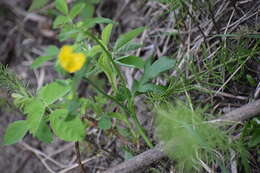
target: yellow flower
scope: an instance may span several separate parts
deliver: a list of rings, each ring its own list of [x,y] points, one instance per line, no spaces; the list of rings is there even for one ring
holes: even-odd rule
[[[84,54],[82,53],[77,53],[73,52],[73,46],[68,45],[64,45],[61,49],[59,54],[58,57],[59,63],[64,70],[69,72],[72,73],[77,71],[81,69],[84,64],[86,60],[86,58]]]

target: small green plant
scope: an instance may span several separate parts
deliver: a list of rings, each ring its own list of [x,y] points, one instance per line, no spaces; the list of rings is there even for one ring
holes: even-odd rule
[[[27,88],[12,74],[5,67],[1,66],[0,77],[0,84],[9,90],[12,94],[16,106],[26,115],[24,120],[16,121],[9,125],[4,136],[4,145],[13,144],[21,140],[28,132],[38,139],[47,143],[51,142],[54,134],[61,139],[65,141],[72,141],[76,142],[84,140],[86,133],[86,127],[95,126],[103,130],[108,130],[114,128],[123,135],[127,135],[127,139],[135,143],[139,141],[141,136],[149,147],[153,147],[153,145],[139,121],[136,115],[134,100],[137,95],[150,92],[156,92],[165,88],[163,86],[155,85],[150,81],[161,73],[175,67],[175,61],[166,57],[159,57],[153,64],[151,57],[146,61],[139,57],[130,54],[129,52],[140,47],[140,44],[133,42],[134,38],[141,34],[146,28],[140,27],[123,34],[116,40],[115,44],[110,44],[110,39],[113,27],[116,24],[112,20],[100,17],[89,17],[82,20],[78,20],[87,4],[83,2],[78,3],[69,8],[65,0],[56,0],[54,4],[58,14],[53,23],[54,29],[60,29],[59,38],[60,41],[67,41],[73,44],[65,45],[60,49],[55,46],[51,45],[44,50],[44,54],[36,59],[30,67],[34,69],[39,68],[47,61],[56,61],[55,69],[59,73],[64,75],[64,79],[58,79],[40,88],[34,93],[29,92]],[[127,88],[126,80],[119,66],[124,66],[143,70],[143,74],[139,81],[135,81],[132,88]],[[79,97],[79,84],[85,81],[97,95],[93,98]],[[112,89],[112,93],[108,95],[98,81],[94,81],[100,73],[104,73]],[[113,127],[112,120],[117,119],[126,126],[126,130],[130,133],[123,133],[117,125]],[[92,31],[92,27],[101,23],[106,25],[100,35]],[[49,1],[33,1],[31,9],[37,8],[47,3]],[[108,100],[114,103],[105,106]]]
[[[228,170],[228,161],[224,158],[230,158],[230,151],[233,150],[239,153],[243,162],[246,172],[248,172],[247,153],[240,140],[234,141],[236,140],[231,141],[228,134],[221,131],[219,125],[204,121],[202,117],[203,110],[198,109],[193,111],[189,108],[182,102],[178,101],[175,106],[169,104],[160,106],[156,109],[157,113],[156,128],[156,134],[159,139],[162,143],[165,152],[168,156],[177,161],[177,166],[179,170],[184,170],[184,172],[189,172],[193,171],[202,172],[203,162],[212,165],[218,165],[224,172]]]

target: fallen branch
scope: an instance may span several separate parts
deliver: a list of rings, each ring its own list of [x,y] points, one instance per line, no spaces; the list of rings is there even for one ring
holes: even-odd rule
[[[156,148],[150,149],[138,155],[133,158],[122,163],[118,165],[103,172],[101,173],[129,173],[136,172],[138,169],[143,168],[144,168],[157,161],[162,159],[162,158],[167,156],[161,151],[161,147],[159,146],[154,147]]]
[[[260,113],[260,99],[253,102],[247,104],[228,113],[227,113],[218,119],[218,120],[229,121],[242,121],[253,117]]]
[[[122,163],[112,168],[106,169],[108,170],[101,172],[104,173],[130,173],[135,172],[140,169],[150,165],[151,164],[162,159],[163,158],[168,156],[166,154],[162,152],[162,148],[159,146],[156,147],[148,150],[138,155],[133,158]],[[229,121],[242,121],[253,117],[260,113],[260,99],[253,102],[247,104],[230,112],[215,120],[214,120],[210,122]]]

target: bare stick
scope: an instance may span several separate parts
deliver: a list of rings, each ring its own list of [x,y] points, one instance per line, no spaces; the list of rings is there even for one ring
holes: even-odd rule
[[[218,119],[218,120],[229,121],[242,121],[253,117],[260,113],[260,99],[259,99],[255,101],[247,104],[228,113],[227,113]]]
[[[162,159],[162,158],[167,157],[167,155],[163,153],[161,148],[162,147],[158,146],[154,148],[146,151],[136,156],[135,157],[120,164],[101,173],[133,173],[140,169],[150,165],[151,164]],[[249,103],[226,114],[216,120],[211,121],[213,122],[226,121],[242,121],[253,117],[260,113],[260,99],[250,103]]]
[[[86,171],[81,161],[81,157],[79,147],[79,142],[75,142],[75,148],[77,156],[77,160],[79,165],[81,169],[81,171],[82,173],[86,173]]]
[[[67,168],[64,169],[58,172],[59,173],[65,173],[69,172],[73,169],[78,167],[79,166],[78,163],[76,163],[72,165]],[[83,160],[82,163],[83,165],[90,161],[99,158],[97,156],[93,156],[93,157]]]
[[[166,155],[161,151],[160,146],[158,146],[154,148],[146,151],[134,157],[134,158],[124,162],[118,165],[103,172],[101,173],[129,173],[136,172],[138,169],[143,168],[155,162],[160,160],[164,157],[166,157]]]

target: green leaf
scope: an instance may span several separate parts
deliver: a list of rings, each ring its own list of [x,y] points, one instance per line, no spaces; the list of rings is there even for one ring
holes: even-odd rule
[[[106,55],[104,54],[99,58],[98,63],[99,68],[103,70],[107,77],[114,91],[117,91],[116,74],[117,74],[116,71]]]
[[[113,26],[113,24],[108,24],[104,29],[102,32],[102,33],[101,37],[104,44],[107,45],[108,45],[110,38],[111,33]]]
[[[79,32],[82,32],[78,29],[75,29],[71,26],[65,26],[67,27],[63,27],[59,35],[59,37],[58,35],[60,41],[64,41],[71,38],[76,39],[76,36],[77,38]]]
[[[121,86],[121,84],[118,89],[118,92],[116,94],[116,99],[121,102],[125,102],[123,101],[128,100],[131,98],[131,93],[128,88],[124,87],[126,86]]]
[[[31,68],[34,69],[38,68],[39,67],[45,62],[50,60],[54,57],[50,56],[40,56],[36,59],[35,59],[31,65]]]
[[[120,36],[117,40],[115,44],[114,50],[117,50],[126,44],[130,41],[132,40],[140,34],[145,30],[145,27],[141,27],[137,28],[126,33]]]
[[[55,29],[59,27],[61,25],[63,25],[69,22],[69,20],[66,16],[60,15],[56,17],[53,23],[53,28]]]
[[[104,130],[110,129],[112,126],[111,118],[107,116],[103,115],[102,117],[101,115],[101,118],[98,122],[98,127]]]
[[[121,113],[116,112],[112,112],[107,114],[109,115],[107,116],[118,119],[119,120],[126,122],[128,122],[126,115],[125,115]]]
[[[96,25],[96,24],[105,23],[110,23],[115,24],[115,22],[110,19],[101,17],[98,17],[94,18],[90,18],[86,19],[83,21],[83,25],[82,28],[87,29],[92,27]]]
[[[51,45],[49,46],[45,49],[44,48],[44,52],[43,55],[46,56],[56,56],[59,52],[59,48],[55,47],[57,46]]]
[[[96,56],[97,54],[102,52],[104,50],[99,46],[101,45],[97,45],[93,46],[87,53],[87,56],[92,57]]]
[[[81,19],[84,20],[88,18],[92,18],[95,10],[94,4],[93,6],[91,3],[87,2],[85,4],[85,8],[83,9],[84,13],[81,13],[80,16]]]
[[[36,68],[37,68],[43,64],[44,62],[48,61],[58,54],[59,53],[59,49],[55,46],[51,45],[52,46],[49,46],[45,49],[44,50],[43,56],[40,56],[36,59],[34,61],[31,65],[31,68],[35,69]]]
[[[42,99],[47,106],[53,103],[64,96],[69,92],[71,88],[68,82],[67,81],[63,81],[66,83],[57,82],[53,82],[48,84],[41,88],[38,92],[38,98]]]
[[[147,82],[149,80],[156,77],[157,76],[162,72],[166,71],[174,67],[176,62],[175,60],[170,59],[166,57],[161,57],[151,65],[150,62],[150,60],[147,60],[147,61],[144,68],[144,73],[141,79],[141,83],[143,84]]]
[[[144,67],[144,60],[139,57],[131,55],[127,56],[121,57],[117,59],[116,60],[115,62],[121,65],[123,65],[129,67],[143,69]]]
[[[9,125],[5,133],[4,140],[3,144],[6,145],[10,145],[15,143],[19,141],[24,137],[28,130],[28,126],[26,121],[24,120],[18,120],[20,121],[16,121],[10,124]]]
[[[32,134],[35,135],[38,130],[42,120],[45,110],[45,106],[43,102],[41,100],[34,98],[35,99],[31,99],[30,102],[25,105],[25,107],[24,111],[27,115],[27,120],[29,129]]]
[[[77,4],[73,6],[70,12],[70,14],[69,14],[72,19],[76,17],[85,7],[85,3],[77,3]]]
[[[65,118],[67,117],[68,113],[68,111],[64,109],[60,109],[56,110],[50,114],[50,124],[55,134],[61,139],[66,141],[70,141],[74,142],[77,141],[81,141],[84,139],[85,135],[85,127],[79,116],[77,116],[73,119],[69,121],[66,121]]]
[[[50,129],[44,120],[42,120],[39,127],[37,132],[36,133],[36,137],[41,141],[47,143],[51,143],[52,141],[52,133]]]
[[[124,53],[138,49],[142,47],[143,45],[139,43],[131,42],[130,42],[126,44],[116,51],[116,52],[121,54]]]
[[[49,0],[33,0],[33,1],[29,9],[29,11],[30,11],[41,8],[42,7],[46,4],[47,4]]]
[[[152,84],[150,83],[146,84],[144,84],[139,86],[137,91],[140,92],[144,93],[147,92],[153,92],[160,93],[165,91],[166,89],[164,86]]]
[[[68,13],[68,8],[66,0],[55,0],[55,7],[62,13],[67,15]]]

